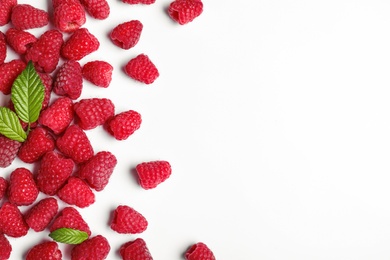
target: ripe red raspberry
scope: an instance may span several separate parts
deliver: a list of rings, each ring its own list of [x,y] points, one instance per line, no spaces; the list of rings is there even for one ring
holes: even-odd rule
[[[48,195],[55,195],[60,188],[61,188],[73,171],[74,166],[74,162],[70,159],[66,158],[54,151],[47,152],[42,158],[39,169],[37,174],[36,181],[38,187],[40,191]]]
[[[129,49],[133,47],[138,43],[143,27],[142,23],[140,21],[136,20],[130,20],[132,21],[125,22],[118,25],[111,31],[110,35],[109,35],[113,43],[121,48],[125,49]]]
[[[77,125],[70,125],[67,129],[63,135],[58,138],[56,144],[58,149],[65,155],[73,159],[74,162],[78,163],[82,163],[90,159],[94,154],[92,146],[85,132]]]
[[[150,84],[154,82],[158,77],[159,73],[156,67],[152,62],[147,55],[143,54],[140,54],[128,62],[125,67],[125,71],[127,75],[136,80],[142,82],[146,84]]]
[[[42,111],[38,120],[40,124],[47,127],[53,131],[57,135],[63,132],[69,125],[73,119],[73,113],[74,115],[73,107],[73,103],[71,99],[67,97],[61,97],[56,100],[48,107],[43,111]]]
[[[54,93],[60,96],[66,96],[74,100],[79,98],[81,94],[83,86],[82,74],[81,72],[82,68],[78,61],[70,60],[63,63],[59,69],[56,75],[53,88]]]
[[[32,247],[28,252],[26,256],[26,260],[51,259],[49,260],[61,260],[62,258],[62,254],[59,248],[57,243],[53,241],[47,241],[38,244]]]
[[[107,120],[104,126],[104,127],[112,136],[118,140],[125,140],[137,130],[138,130],[140,126],[142,121],[141,116],[138,112],[131,110],[123,112],[122,112]]]
[[[17,0],[0,0],[0,26],[2,26],[7,25],[11,18],[12,9],[16,4],[17,6]]]
[[[129,4],[142,4],[149,5],[155,3],[155,0],[122,0],[122,2]]]
[[[48,197],[41,200],[37,203],[31,208],[29,210],[26,214],[25,216],[25,220],[28,226],[35,231],[38,232],[42,231],[49,226],[49,225],[56,215],[58,211],[58,204],[56,199],[52,197]]]
[[[110,12],[110,8],[108,2],[105,0],[80,0],[81,4],[83,5],[85,9],[93,18],[102,20],[107,18],[109,16]]]
[[[43,84],[45,88],[45,94],[44,99],[42,103],[42,110],[46,109],[50,101],[51,94],[52,90],[53,80],[50,74],[38,72],[38,73]]]
[[[39,160],[46,152],[54,150],[55,144],[53,137],[49,134],[47,130],[41,127],[37,127],[30,132],[26,140],[19,149],[18,156],[22,161],[28,163],[32,163]]]
[[[0,259],[3,260],[9,259],[12,251],[12,247],[10,243],[6,237],[2,234],[0,232]]]
[[[215,257],[213,253],[204,243],[200,242],[193,245],[186,251],[185,255],[185,259],[188,260],[215,260]]]
[[[74,260],[78,260],[93,259],[100,260],[106,259],[107,256],[111,249],[109,244],[106,238],[101,235],[97,235],[97,236],[90,238],[79,244],[74,247],[73,248],[71,252],[71,259]]]
[[[4,168],[9,166],[13,162],[17,155],[19,149],[22,143],[18,142],[19,141],[12,140],[0,134],[0,168]]]
[[[49,16],[47,12],[28,4],[18,4],[12,8],[11,21],[15,29],[24,30],[35,28],[43,27],[49,23]]]
[[[35,201],[38,196],[39,191],[33,177],[31,171],[25,168],[17,168],[11,173],[10,178],[8,190],[8,201],[18,206],[22,206],[31,205]]]
[[[113,230],[119,233],[124,234],[136,234],[144,232],[147,229],[148,223],[144,216],[134,209],[126,205],[119,205],[114,211],[112,220],[110,226]]]
[[[60,199],[68,204],[78,206],[76,207],[84,208],[89,206],[95,202],[95,196],[93,192],[86,182],[76,177],[71,176],[68,180],[66,184],[59,190],[57,194]]]
[[[169,5],[168,12],[169,16],[175,21],[182,25],[186,24],[192,21],[197,17],[203,12],[203,3],[199,0],[175,0]]]
[[[20,30],[13,28],[9,28],[6,33],[6,38],[7,42],[9,45],[16,53],[21,55],[25,53],[37,39],[34,35],[26,31]]]
[[[104,124],[108,118],[114,116],[115,109],[114,105],[110,99],[104,98],[92,98],[88,99],[83,99],[78,102],[74,104],[75,118],[76,123],[83,129],[86,130],[92,129]]]
[[[146,243],[142,238],[138,238],[136,239],[128,242],[124,244],[120,247],[120,256],[121,254],[123,260],[132,260],[136,259],[149,260],[153,260],[153,259],[148,248],[147,247]]]
[[[3,64],[6,58],[7,50],[6,42],[6,38],[4,34],[5,33],[0,32],[0,65]]]
[[[0,75],[2,75],[2,77],[0,77],[0,92],[1,92],[6,95],[10,94],[11,92],[12,85],[14,81],[21,72],[25,69],[26,65],[22,60],[16,59],[8,62],[6,62],[0,65]]]
[[[0,176],[0,201],[4,198],[7,192],[8,186],[9,185],[7,180]]]
[[[77,173],[79,177],[86,180],[90,187],[98,191],[103,190],[108,183],[110,178],[117,163],[116,157],[111,153],[107,151],[102,151],[95,154],[92,158],[82,165],[80,167]]]
[[[92,34],[85,28],[80,28],[75,31],[64,44],[61,50],[61,53],[64,58],[70,60],[79,60],[98,49],[100,44],[97,38]]]
[[[84,7],[80,3],[79,1],[73,0],[53,0],[53,19],[55,27],[59,30],[63,32],[73,32],[80,28],[81,26],[85,24],[86,20],[86,15]]]
[[[171,166],[169,162],[159,160],[161,161],[156,161],[144,162],[136,166],[136,170],[139,178],[139,182],[142,188],[147,189],[152,189],[169,178],[171,174]]]
[[[0,233],[2,233],[8,236],[13,237],[20,237],[25,236],[28,232],[29,227],[28,226],[24,220],[23,216],[21,212],[18,207],[14,204],[9,202],[4,202],[0,209]]]
[[[94,61],[88,62],[83,66],[82,71],[82,75],[85,79],[89,81],[95,85],[100,87],[107,88],[109,85],[112,79],[112,74],[113,68],[108,62],[96,60]]]
[[[81,215],[75,208],[71,207],[66,207],[62,209],[62,210],[56,217],[50,227],[50,232],[52,232],[60,228],[69,228],[78,230],[86,232],[89,236],[91,235],[91,231],[88,225],[82,217]]]

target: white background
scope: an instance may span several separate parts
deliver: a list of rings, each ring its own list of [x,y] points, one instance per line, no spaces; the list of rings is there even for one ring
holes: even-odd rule
[[[98,51],[82,59],[80,64],[100,58],[114,65],[113,81],[108,89],[97,88],[85,81],[81,98],[108,97],[116,104],[116,112],[134,109],[144,117],[141,128],[126,141],[116,141],[100,127],[87,132],[96,151],[109,150],[117,156],[118,164],[108,186],[96,195],[96,203],[80,212],[91,228],[93,235],[102,234],[109,240],[112,249],[107,259],[119,259],[118,250],[121,244],[137,237],[144,238],[155,260],[183,259],[183,253],[193,243],[202,241],[210,247],[218,260],[303,259],[311,260],[390,259],[390,209],[389,205],[390,107],[389,99],[390,41],[390,2],[383,0],[330,0],[326,1],[294,0],[204,1],[204,13],[191,23],[183,26],[174,23],[165,13],[169,0],[159,0],[152,6],[133,6],[110,0],[111,16],[102,22],[87,16],[86,26],[102,43]],[[140,235],[119,235],[109,228],[110,213],[118,204],[127,204],[142,213],[149,221],[148,229]],[[131,172],[137,163],[158,159],[169,160],[173,170],[171,178],[153,190],[142,190]],[[146,53],[159,69],[161,75],[151,86],[135,82],[124,74],[123,65],[140,53]],[[139,19],[144,25],[140,41],[133,49],[125,51],[113,45],[106,35],[118,24],[133,19]],[[26,237],[10,240],[13,247],[12,259],[21,259],[29,247],[47,238],[48,232],[36,233],[31,230]],[[16,166],[29,167],[17,160],[9,167],[0,171],[7,177]],[[47,10],[47,2],[19,0]],[[69,250],[61,245],[65,259],[69,258]],[[46,27],[41,30],[29,30],[38,36]],[[2,97],[2,106],[8,98]]]

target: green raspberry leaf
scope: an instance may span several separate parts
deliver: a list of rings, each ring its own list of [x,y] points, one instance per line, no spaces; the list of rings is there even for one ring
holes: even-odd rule
[[[21,142],[25,141],[27,137],[27,135],[24,131],[18,117],[17,117],[16,113],[11,110],[8,108],[4,107],[0,107],[0,133],[7,137],[7,138]]]
[[[74,229],[68,228],[59,228],[49,234],[50,237],[54,240],[61,243],[70,244],[79,244],[88,239],[88,235],[86,232]]]
[[[11,99],[14,105],[16,113],[22,121],[27,123],[31,123],[35,122],[38,118],[42,107],[42,103],[44,99],[44,95],[45,89],[42,81],[40,77],[36,71],[31,61],[30,61],[20,75],[16,79],[13,84],[11,91]]]

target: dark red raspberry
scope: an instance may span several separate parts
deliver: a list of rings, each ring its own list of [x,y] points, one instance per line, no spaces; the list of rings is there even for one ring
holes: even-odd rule
[[[171,166],[169,162],[159,160],[161,161],[155,161],[145,162],[141,163],[136,166],[136,170],[139,178],[139,182],[142,188],[147,189],[152,189],[156,187],[170,177],[171,173]]]
[[[49,16],[47,12],[28,4],[18,4],[12,8],[11,21],[15,29],[24,30],[35,28],[43,27],[49,23]]]
[[[39,160],[46,152],[54,150],[55,146],[55,142],[52,136],[48,132],[47,130],[41,127],[37,127],[30,132],[26,140],[19,149],[18,156],[22,161],[28,163],[32,163]]]
[[[35,231],[38,232],[42,231],[49,226],[49,225],[56,215],[59,209],[58,204],[56,199],[52,197],[48,197],[41,200],[37,203],[27,212],[25,216],[25,220],[28,226]]]
[[[52,224],[50,227],[50,232],[52,232],[60,228],[68,228],[75,229],[77,230],[86,232],[89,236],[91,235],[91,231],[88,225],[82,217],[80,213],[74,208],[69,206],[64,208],[63,208],[61,212],[57,215]]]
[[[2,75],[0,78],[0,92],[1,92],[6,95],[10,94],[11,92],[12,85],[14,81],[21,72],[25,69],[26,65],[22,60],[16,59],[8,62],[6,62],[0,65],[0,75]]]
[[[107,120],[104,126],[104,127],[108,132],[109,133],[118,140],[125,140],[137,130],[138,130],[140,126],[142,121],[141,116],[138,112],[131,110],[123,112],[122,112]]]
[[[106,259],[107,256],[111,249],[109,244],[106,238],[101,235],[97,235],[97,236],[90,238],[79,244],[74,247],[71,252],[71,259],[74,260],[97,259],[95,260],[102,259],[100,260]]]
[[[149,5],[155,3],[155,0],[122,0],[122,2],[129,4],[142,4]]]
[[[0,233],[0,259],[3,260],[10,259],[10,256],[12,251],[12,247],[9,241],[8,240],[4,235],[5,234]]]
[[[71,176],[68,180],[66,184],[59,190],[57,194],[60,199],[68,204],[78,206],[76,207],[84,208],[89,206],[95,202],[95,196],[93,192],[86,182],[76,177]]]
[[[82,70],[81,66],[78,61],[70,60],[63,63],[59,69],[56,75],[53,88],[54,93],[60,96],[66,96],[73,100],[78,99],[81,94],[83,86],[83,82],[81,70]]]
[[[79,1],[73,0],[53,0],[53,18],[55,27],[59,30],[63,32],[73,32],[80,28],[81,26],[85,24],[86,20],[86,15],[84,7],[80,3]]]
[[[6,58],[7,54],[6,37],[4,34],[5,33],[0,32],[0,65],[3,64]]]
[[[19,149],[22,143],[18,142],[19,141],[12,140],[0,134],[0,168],[4,168],[9,166],[13,162],[17,155]]]
[[[0,200],[2,200],[5,196],[7,192],[8,186],[9,185],[7,180],[4,178],[0,176]]]
[[[129,49],[133,47],[138,43],[143,27],[142,23],[140,21],[136,20],[130,20],[132,21],[125,22],[118,25],[111,31],[110,36],[111,39],[113,43],[121,48],[125,49]]]
[[[96,61],[87,62],[83,67],[82,70],[82,75],[84,78],[97,86],[101,87],[106,88],[108,87],[112,79],[112,74],[113,68],[108,62],[96,60]]]
[[[125,71],[127,75],[136,80],[142,82],[146,84],[150,84],[154,82],[158,77],[159,73],[156,67],[152,62],[147,55],[143,54],[140,54],[128,62],[125,67]]]
[[[36,260],[40,259],[57,260],[61,260],[62,258],[62,254],[59,248],[57,243],[53,241],[47,241],[38,244],[32,247],[28,252],[26,256],[26,260]]]
[[[15,5],[17,5],[17,0],[0,0],[0,26],[2,26],[6,25],[10,21],[11,17],[12,10]]]
[[[4,202],[0,209],[0,233],[2,233],[8,236],[13,237],[20,237],[25,236],[28,232],[29,227],[28,226],[24,220],[23,216],[21,212],[18,207],[14,204],[9,202]]]
[[[18,206],[22,206],[31,205],[35,201],[38,196],[39,191],[33,177],[31,171],[25,168],[17,168],[11,173],[10,178],[8,190],[8,200],[12,203]]]
[[[26,31],[20,30],[13,28],[9,28],[6,33],[6,38],[7,42],[9,45],[16,53],[21,55],[25,53],[32,45],[37,39],[34,35]]]
[[[73,119],[74,114],[73,107],[73,103],[71,99],[67,97],[60,97],[52,103],[49,107],[42,111],[40,116],[38,120],[40,124],[47,127],[53,131],[57,135],[63,132],[69,125]]]
[[[169,5],[168,12],[169,16],[175,21],[182,25],[186,24],[192,21],[197,17],[203,12],[203,3],[199,0],[175,0]]]
[[[113,213],[112,221],[111,222],[110,227],[115,231],[122,234],[136,234],[144,232],[147,229],[148,223],[144,216],[134,209],[126,205],[119,205]]]
[[[137,259],[148,260],[153,260],[153,259],[148,248],[147,247],[146,243],[142,238],[138,238],[134,240],[127,242],[120,247],[120,256],[121,254],[123,260],[133,260]]]
[[[200,242],[193,245],[186,251],[185,255],[185,259],[188,260],[215,260],[215,257],[213,253],[207,246],[207,245],[201,242]]]
[[[64,58],[70,60],[79,60],[98,49],[100,44],[97,38],[92,34],[85,28],[80,28],[75,31],[64,44],[61,50],[61,53]]]
[[[78,102],[74,104],[75,118],[76,122],[82,129],[87,130],[92,129],[104,124],[108,118],[114,116],[115,109],[114,105],[110,99],[104,98],[92,98],[88,99],[83,99]]]
[[[42,107],[41,110],[45,110],[50,102],[50,99],[52,90],[53,80],[50,74],[38,72],[38,73],[43,84],[45,88],[45,94],[44,99],[42,103]]]
[[[107,18],[109,16],[110,12],[110,8],[108,3],[107,0],[80,0],[81,4],[83,5],[85,9],[93,18],[102,20]]]

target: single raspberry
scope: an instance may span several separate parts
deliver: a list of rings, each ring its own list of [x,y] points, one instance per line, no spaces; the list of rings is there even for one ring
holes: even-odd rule
[[[6,35],[5,37],[4,33],[0,32],[0,65],[3,64],[6,58],[7,52],[6,39]]]
[[[2,200],[5,196],[7,192],[8,186],[9,185],[7,180],[4,178],[0,176],[0,200]]]
[[[5,234],[0,233],[0,260],[4,260],[9,259],[12,251],[12,247],[9,241],[8,240],[4,235]]]
[[[80,213],[74,208],[69,206],[62,209],[62,210],[57,216],[50,227],[50,232],[52,232],[60,228],[69,228],[78,230],[86,232],[89,236],[91,235],[91,231],[88,225],[82,217]]]
[[[81,163],[85,162],[91,158],[94,154],[92,146],[85,132],[77,125],[70,125],[67,129],[63,135],[57,139],[56,145],[59,150],[65,155],[73,159],[77,163]]]
[[[109,179],[112,174],[117,163],[116,157],[111,153],[107,151],[102,151],[95,154],[92,158],[82,165],[80,167],[77,174],[80,178],[85,179],[90,186],[97,191],[103,190],[108,183]]]
[[[24,220],[23,216],[17,205],[14,204],[9,202],[4,202],[0,209],[0,233],[2,233],[8,236],[13,237],[20,237],[25,236],[28,232],[29,227],[28,226]]]
[[[63,132],[69,125],[73,119],[73,113],[74,115],[73,107],[73,103],[71,99],[67,97],[61,97],[56,99],[52,104],[43,111],[42,111],[38,120],[40,124],[45,126],[51,129],[57,135]]]
[[[185,259],[188,260],[215,260],[215,257],[213,253],[207,246],[207,245],[201,242],[197,242],[199,243],[194,244],[186,251],[185,255]]]
[[[8,200],[12,203],[18,206],[22,206],[31,205],[35,201],[38,196],[39,191],[33,177],[31,171],[25,168],[21,167],[16,169],[11,173],[10,178],[8,190]]]
[[[55,144],[53,137],[49,134],[47,130],[41,127],[37,127],[30,132],[26,140],[19,149],[18,156],[22,161],[28,163],[32,163],[39,160],[46,152],[54,150]]]
[[[155,0],[122,0],[122,2],[129,4],[142,4],[149,5],[155,3]]]
[[[98,49],[100,44],[97,38],[92,34],[85,28],[80,28],[75,31],[64,44],[61,50],[61,53],[64,58],[70,60],[79,60]]]
[[[147,189],[152,189],[156,187],[170,177],[171,173],[171,167],[170,163],[166,161],[158,160],[159,161],[155,161],[145,162],[141,163],[136,166],[136,171],[138,175],[139,181],[139,182],[142,188]]]
[[[32,45],[37,39],[34,35],[26,31],[20,30],[13,28],[9,28],[6,33],[6,38],[7,42],[9,45],[16,53],[21,55],[25,53]]]
[[[142,121],[141,116],[138,112],[131,110],[123,112],[122,112],[107,120],[104,126],[104,127],[108,132],[109,133],[118,140],[125,140],[137,130],[138,130],[140,126]]]
[[[148,223],[145,217],[140,213],[134,209],[126,205],[119,205],[114,211],[110,227],[115,231],[122,234],[135,234],[144,232],[147,229]]]
[[[28,4],[18,4],[12,8],[11,21],[15,29],[24,30],[43,27],[49,23],[49,16],[47,12]]]
[[[83,86],[83,82],[81,70],[82,70],[81,66],[78,61],[70,60],[64,62],[59,69],[56,75],[53,88],[54,93],[60,96],[66,96],[74,100],[79,98],[81,94]]]
[[[60,188],[61,188],[73,171],[74,166],[74,162],[70,159],[66,158],[54,151],[47,152],[42,158],[39,169],[37,174],[36,181],[39,190],[48,195],[55,195]]]
[[[101,235],[97,235],[97,236],[90,238],[79,244],[74,247],[71,252],[71,259],[74,260],[79,260],[92,259],[101,260],[106,259],[107,256],[111,249],[107,239]]]
[[[156,67],[152,62],[147,55],[143,54],[140,54],[128,62],[125,67],[125,71],[127,75],[136,80],[142,82],[146,84],[150,84],[154,82],[158,77],[159,73]]]
[[[56,199],[52,197],[48,197],[41,200],[37,203],[27,212],[25,216],[25,220],[28,226],[32,229],[37,232],[43,231],[45,228],[49,226],[49,225],[56,215],[58,211],[58,204]]]
[[[26,260],[51,259],[49,260],[61,260],[62,258],[62,254],[59,248],[57,243],[53,241],[47,241],[38,244],[32,247],[28,252],[26,256]]]
[[[106,88],[109,86],[112,79],[112,74],[113,68],[108,62],[96,60],[95,61],[91,61],[86,63],[82,68],[82,75],[85,79],[89,81],[95,85],[101,87]]]
[[[73,0],[59,0],[55,1],[53,0],[53,19],[55,27],[59,30],[63,32],[73,32],[80,28],[81,26],[85,24],[86,20],[86,15],[84,7],[80,3],[79,1]]]
[[[153,260],[153,259],[148,248],[147,247],[146,243],[142,238],[138,238],[134,240],[124,243],[120,248],[120,256],[121,254],[123,260],[133,260],[137,259],[148,260]]]
[[[7,24],[10,20],[13,7],[17,5],[17,0],[0,0],[0,26],[3,26]]]
[[[114,105],[110,99],[104,98],[92,98],[88,99],[83,99],[78,102],[74,104],[75,118],[76,123],[83,129],[86,130],[92,129],[104,124],[108,118],[114,116],[115,109]]]
[[[10,94],[11,92],[12,85],[14,81],[21,72],[25,69],[26,65],[23,61],[18,59],[15,59],[8,62],[6,62],[0,65],[0,75],[2,75],[2,77],[0,77],[0,92],[1,92],[6,95]]]
[[[203,3],[199,0],[176,0],[170,3],[168,10],[168,13],[170,17],[181,25],[187,24],[187,23],[191,22],[203,12]]]
[[[12,140],[0,134],[0,168],[4,168],[9,166],[13,162],[17,155],[19,149],[22,144],[23,143],[17,142],[19,141]]]
[[[38,72],[38,73],[43,84],[45,88],[45,94],[44,99],[42,103],[42,107],[41,110],[45,110],[50,102],[51,94],[52,90],[53,80],[50,74]]]
[[[118,25],[111,31],[110,35],[109,35],[113,43],[121,48],[125,49],[129,49],[133,47],[138,43],[143,27],[142,23],[138,20],[130,20],[132,21],[125,22]]]
[[[93,192],[86,182],[76,177],[71,176],[68,180],[66,184],[59,190],[57,194],[60,199],[68,204],[78,206],[76,207],[84,208],[89,206],[95,202],[95,196]]]
[[[80,0],[81,4],[83,5],[85,9],[93,18],[103,20],[107,18],[109,16],[110,12],[110,8],[108,3],[107,0]]]

